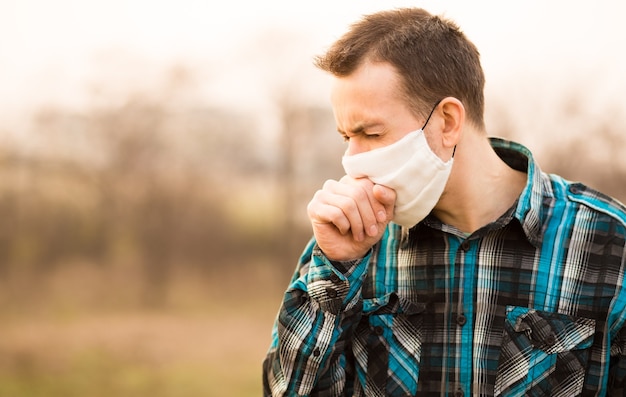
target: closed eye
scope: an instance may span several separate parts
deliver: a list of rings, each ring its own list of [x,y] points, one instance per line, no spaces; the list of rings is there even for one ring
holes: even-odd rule
[[[376,139],[380,137],[382,135],[378,134],[358,134],[360,135],[364,138],[362,139]],[[346,134],[341,133],[340,135],[344,142],[349,142],[351,138],[351,137]]]

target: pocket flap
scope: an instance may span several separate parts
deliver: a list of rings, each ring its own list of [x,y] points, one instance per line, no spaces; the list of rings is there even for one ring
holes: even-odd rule
[[[577,317],[564,314],[537,310],[529,308],[510,306],[507,308],[506,319],[515,332],[524,333],[530,341],[534,347],[542,350],[549,354],[588,348],[592,344],[595,331],[595,320],[581,317]]]
[[[421,302],[414,302],[408,299],[398,296],[397,292],[392,292],[381,297],[364,299],[363,304],[363,312],[366,314],[376,313],[377,314],[398,314],[400,313],[408,315],[422,313],[426,308],[426,304]]]

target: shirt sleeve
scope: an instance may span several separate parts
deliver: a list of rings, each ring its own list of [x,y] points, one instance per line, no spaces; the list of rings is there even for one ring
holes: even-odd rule
[[[621,329],[618,334],[617,338],[613,342],[611,346],[611,361],[608,386],[608,391],[610,396],[626,396],[626,389],[625,385],[626,373],[626,329]]]
[[[292,280],[286,292],[272,331],[272,342],[263,365],[264,396],[341,396],[350,386],[351,379],[345,374],[350,371],[349,361],[352,353],[346,348],[351,331],[361,318],[362,308],[361,290],[371,252],[362,259],[354,261],[334,263],[327,259],[313,239],[304,251]]]

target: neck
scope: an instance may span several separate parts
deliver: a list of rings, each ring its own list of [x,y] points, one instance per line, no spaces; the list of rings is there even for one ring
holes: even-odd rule
[[[455,227],[465,233],[471,233],[496,220],[512,206],[526,185],[527,175],[511,168],[495,153],[485,136],[472,132],[467,134],[456,150],[455,163],[446,188],[433,213],[443,222]]]

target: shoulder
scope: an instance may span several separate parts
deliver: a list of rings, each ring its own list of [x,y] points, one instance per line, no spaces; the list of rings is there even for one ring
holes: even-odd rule
[[[591,209],[592,210],[610,217],[623,225],[626,225],[626,206],[618,200],[581,183],[568,183],[567,195],[570,200]]]
[[[586,217],[598,225],[609,223],[613,225],[613,233],[620,233],[626,236],[626,206],[621,202],[615,198],[601,192],[582,183],[568,181],[561,177],[554,175],[547,175],[548,180],[550,181],[553,198],[556,202],[563,201],[566,207],[572,209],[579,222],[583,222]]]

